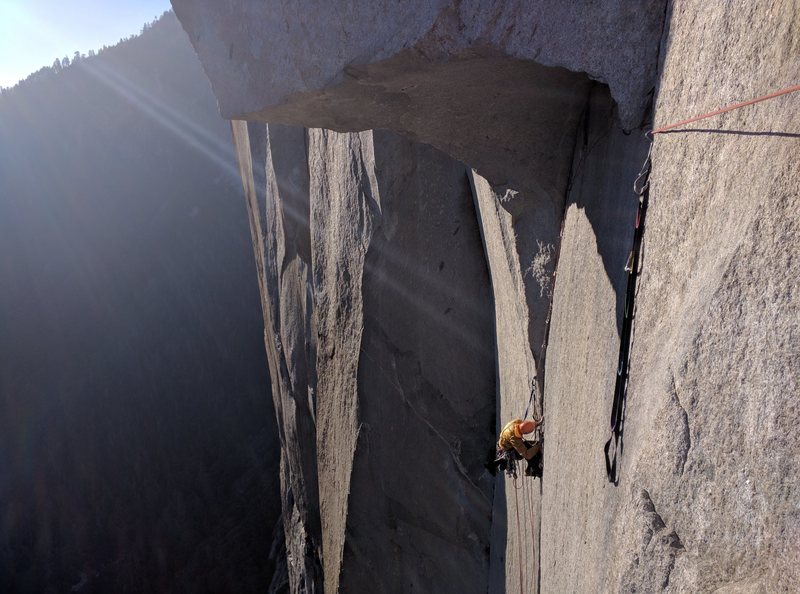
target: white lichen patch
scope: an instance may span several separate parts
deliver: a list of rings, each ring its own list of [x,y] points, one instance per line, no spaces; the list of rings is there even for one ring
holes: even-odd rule
[[[551,261],[553,261],[554,245],[541,241],[537,241],[538,249],[528,268],[524,272],[525,277],[531,276],[540,288],[540,297],[551,298],[553,281]]]

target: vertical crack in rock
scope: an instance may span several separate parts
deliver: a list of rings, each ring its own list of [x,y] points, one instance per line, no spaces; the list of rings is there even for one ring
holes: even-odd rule
[[[591,89],[581,125],[575,135],[572,173],[565,210],[546,359],[545,387],[546,431],[541,519],[541,591],[615,591],[617,584],[608,585],[605,567],[613,566],[609,534],[615,533],[617,497],[615,490],[607,488],[601,449],[608,436],[608,419],[614,387],[625,284],[625,267],[631,243],[632,229],[637,203],[630,186],[647,151],[647,141],[638,134],[625,135],[616,118],[615,107],[607,89],[598,84]],[[588,571],[572,572],[568,567],[586,566]]]

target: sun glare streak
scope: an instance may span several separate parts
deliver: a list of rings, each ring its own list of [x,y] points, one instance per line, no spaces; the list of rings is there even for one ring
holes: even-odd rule
[[[464,308],[472,315],[478,317],[487,317],[488,315],[485,309],[476,303],[474,300],[468,299],[452,290],[452,285],[440,279],[435,274],[429,274],[417,269],[420,267],[405,266],[409,259],[408,254],[384,244],[382,247],[382,255],[389,262],[398,267],[402,267],[422,285],[424,291],[428,293],[437,292],[442,295],[445,295],[453,299],[453,302]]]
[[[14,167],[24,167],[31,170],[27,177],[34,185],[44,171],[49,176],[57,175],[64,176],[66,171],[78,170],[83,156],[71,148],[63,138],[54,138],[47,142],[43,143],[35,155],[23,156],[9,147],[8,154],[3,154],[3,158],[14,163]],[[53,120],[63,116],[53,109],[53,103],[49,97],[39,94],[31,94],[22,102],[18,103],[19,119],[36,137],[45,137],[50,126],[54,125]],[[51,209],[45,209],[42,215],[46,217],[54,233],[61,233],[57,212]],[[88,212],[84,212],[83,218],[80,222],[86,229],[93,224]],[[66,188],[70,187],[69,179],[64,178],[55,180],[56,187]],[[61,206],[66,198],[71,198],[71,194],[64,192],[56,204]],[[66,167],[49,167],[48,163],[68,163]],[[73,213],[82,213],[82,209],[73,208]]]
[[[180,125],[205,139],[209,144],[218,144],[218,139],[215,135],[205,128],[196,124],[195,122],[185,116],[179,111],[145,93],[137,86],[123,76],[118,72],[103,64],[102,62],[97,61],[86,63],[87,67],[92,66],[106,77],[116,82],[129,93],[138,97],[144,101],[151,103],[158,109],[170,118],[180,123]],[[230,151],[230,147],[225,145],[226,149]]]
[[[213,162],[233,180],[239,181],[239,173],[235,165],[234,155],[231,147],[222,143],[215,137],[151,95],[142,91],[119,74],[112,72],[107,68],[88,60],[81,64],[89,74],[135,106],[169,132]]]
[[[117,83],[128,94],[133,95],[145,102],[152,105],[167,117],[176,122],[186,130],[202,138],[210,145],[221,147],[223,151],[232,152],[232,148],[227,144],[221,145],[218,137],[204,127],[200,126],[177,110],[142,91],[139,87],[114,70],[100,62],[96,62],[95,69],[101,72],[106,77]]]
[[[92,76],[141,110],[145,114],[189,146],[213,162],[238,182],[240,178],[231,147],[222,145],[213,134],[197,125],[174,109],[141,90],[118,73],[88,61],[82,65]],[[365,262],[365,271],[373,276],[376,281],[398,296],[406,305],[416,310],[427,319],[474,351],[484,353],[489,351],[483,341],[460,325],[452,324],[445,313],[438,311],[419,295],[434,291],[451,298],[473,315],[485,315],[483,310],[449,289],[447,284],[404,264],[391,247],[384,245],[381,253],[388,263],[402,267],[413,280],[419,281],[422,291],[414,291],[391,278],[383,268]],[[281,214],[307,227],[309,221],[294,203],[300,188],[292,187],[277,190],[281,196]],[[265,192],[271,192],[275,189],[267,185]]]
[[[92,59],[88,59],[75,65],[151,119],[162,128],[211,162],[232,181],[240,179],[231,146],[148,93],[143,92],[128,80]],[[65,170],[77,169],[82,156],[60,138],[43,145],[44,153],[27,157],[4,141],[0,151],[5,166],[16,167],[28,165],[31,170],[28,175],[34,187],[40,173],[62,176]],[[90,212],[77,203],[78,197],[65,192],[50,208],[40,208],[33,204],[20,206],[26,210],[36,209],[40,223],[50,236],[66,246],[62,217],[68,213],[81,227],[88,228],[94,224]],[[83,287],[95,310],[108,310],[108,306],[97,299],[91,289],[91,280],[95,274],[93,267],[97,265],[97,256],[102,250],[92,253],[88,246],[69,245],[66,253],[77,281]],[[61,118],[67,115],[53,108],[52,101],[41,95],[33,94],[24,101],[15,102],[17,121],[33,131],[46,129],[48,118]],[[46,165],[50,161],[57,162],[75,162],[73,167],[51,168]],[[57,187],[68,187],[67,180],[52,179]],[[42,287],[36,286],[37,293],[43,293]],[[48,296],[41,294],[40,299],[45,300]],[[63,79],[69,84],[74,83],[69,79]],[[5,125],[0,131],[5,136]]]
[[[437,310],[429,303],[419,296],[420,292],[415,292],[392,278],[382,266],[365,261],[364,270],[372,276],[377,282],[385,287],[408,306],[414,309],[425,318],[434,323],[439,328],[462,342],[462,346],[466,346],[475,352],[481,354],[490,354],[490,349],[486,346],[485,341],[480,340],[476,333],[468,330],[458,324],[452,323],[445,313]]]
[[[27,195],[6,197],[13,201],[25,201],[17,206],[24,211],[37,213],[38,224],[47,230],[48,237],[56,239],[59,244],[66,246],[66,253],[77,276],[85,286],[91,274],[87,264],[88,258],[75,253],[76,247],[67,241],[61,218],[67,209],[73,217],[79,216],[84,211],[66,200],[72,197],[66,193],[60,196],[58,201],[43,208],[37,202],[48,199],[35,190],[42,175],[52,176],[55,187],[69,187],[69,180],[63,177],[64,169],[56,167],[49,167],[47,163],[72,161],[75,169],[81,156],[65,147],[61,142],[56,141],[42,144],[44,153],[28,154],[24,147],[13,147],[5,142],[0,147],[0,156],[7,167],[14,167],[18,175],[23,171],[23,177],[29,180],[31,192]],[[34,135],[42,135],[47,126],[47,119],[43,119],[43,114],[55,117],[51,106],[44,97],[33,95],[17,105],[18,109],[18,121]],[[34,282],[37,292],[37,298],[44,302],[49,298],[46,292]],[[89,212],[79,222],[86,230],[93,224],[88,218]],[[29,275],[34,281],[39,277],[38,271],[30,270]],[[37,249],[33,244],[28,251]],[[25,245],[24,241],[16,245]],[[21,261],[29,261],[28,257]]]

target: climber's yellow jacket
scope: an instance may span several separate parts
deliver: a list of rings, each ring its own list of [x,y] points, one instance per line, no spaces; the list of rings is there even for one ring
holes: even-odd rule
[[[520,426],[524,423],[521,419],[514,419],[505,425],[501,433],[497,444],[499,449],[507,450],[514,449],[524,458],[528,458],[531,449],[527,447],[522,438],[523,434]],[[536,424],[530,421],[526,423],[532,423],[535,429]]]

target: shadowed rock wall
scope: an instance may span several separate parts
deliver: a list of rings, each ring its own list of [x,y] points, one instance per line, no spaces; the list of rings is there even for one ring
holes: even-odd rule
[[[358,373],[359,432],[355,450],[339,590],[349,592],[484,591],[487,577],[492,483],[483,466],[484,443],[492,440],[495,382],[492,306],[487,271],[467,175],[463,165],[432,148],[410,142],[390,132],[372,133],[375,178],[372,240],[365,258],[363,276],[363,324]],[[342,223],[351,227],[352,217]]]
[[[285,527],[291,591],[361,591],[370,586],[385,591],[438,591],[457,583],[461,592],[486,590],[492,483],[482,466],[484,445],[492,441],[495,394],[493,319],[488,276],[466,168],[442,153],[387,132],[349,134],[237,123],[234,130],[246,185],[262,280],[269,364],[276,378],[274,394],[281,429]],[[431,564],[444,553],[452,562]]]

